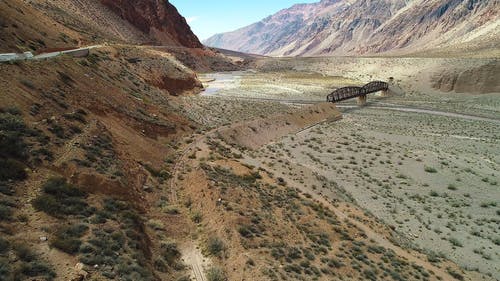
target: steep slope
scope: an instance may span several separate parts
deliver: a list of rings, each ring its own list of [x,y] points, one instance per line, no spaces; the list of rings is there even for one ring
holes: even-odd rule
[[[80,45],[107,43],[94,49],[84,59],[65,56],[44,60],[14,61],[0,65],[0,280],[174,280],[179,280],[186,272],[182,268],[177,238],[187,236],[189,217],[173,216],[159,209],[158,202],[167,196],[163,183],[170,175],[164,160],[175,157],[175,142],[191,134],[198,125],[183,116],[176,102],[178,95],[199,93],[202,86],[195,73],[165,49],[132,45],[138,42],[147,42],[149,34],[143,33],[109,10],[96,12],[96,24],[89,17],[97,6],[83,5],[94,1],[36,1],[6,0],[0,2],[0,52],[38,51],[70,48]],[[206,61],[224,62],[223,58],[211,55],[209,50],[194,49],[189,58],[197,58],[201,64]],[[171,35],[175,48],[188,52],[195,43]],[[160,221],[165,227],[150,227],[151,220]],[[181,25],[186,24],[178,18],[175,23]],[[101,20],[107,23],[98,26]]]
[[[500,19],[498,15],[500,5],[499,1],[427,0],[385,0],[381,1],[361,0],[324,0],[318,3],[297,5],[279,12],[257,23],[229,33],[215,35],[204,42],[208,46],[259,54],[280,56],[343,55],[375,54],[388,52],[400,54],[439,48],[451,50],[460,49],[464,51],[471,50],[498,48]]]
[[[186,21],[168,1],[146,0],[137,1],[115,0],[104,0],[100,1],[88,0],[35,0],[31,1],[13,0],[2,1],[1,17],[0,23],[2,27],[0,31],[2,43],[1,47],[6,51],[29,50],[42,50],[46,48],[63,47],[74,47],[78,45],[84,45],[100,43],[120,43],[150,45],[160,45],[191,48],[204,48],[190,28]],[[1,21],[8,22],[12,20],[19,22],[11,27]],[[49,42],[39,43],[44,37],[55,38]],[[30,44],[24,44],[19,38],[35,42]],[[42,24],[39,26],[29,24],[36,22]],[[16,39],[12,32],[19,34]],[[32,31],[38,29],[43,33]],[[50,36],[53,32],[55,36]]]
[[[101,2],[141,31],[148,35],[157,42],[163,44],[179,44],[182,46],[193,48],[200,48],[203,46],[191,30],[184,17],[180,15],[175,7],[167,1],[151,0],[101,0]]]
[[[28,4],[18,0],[7,0],[0,2],[0,52],[2,53],[44,49],[50,46],[53,48],[61,48],[78,45],[86,36],[83,34],[73,30],[49,17],[44,16],[40,10],[34,9]]]
[[[167,54],[172,54],[187,67],[197,71],[223,71],[239,69],[243,61],[236,61],[216,51],[204,47],[193,33],[185,20],[168,1],[144,0],[132,4],[125,1],[117,1],[105,0],[101,1],[87,0],[35,0],[31,1],[17,0],[6,0],[0,2],[0,53],[22,52],[29,51],[37,53],[99,44],[106,45],[145,45]]]
[[[8,212],[4,214],[5,205],[1,203],[0,230],[0,263],[2,280],[54,280],[81,280],[90,274],[94,280],[105,280],[128,276],[129,280],[176,280],[182,272],[171,272],[170,268],[179,262],[174,244],[170,244],[171,256],[167,262],[161,257],[166,240],[157,236],[172,237],[178,232],[177,227],[153,231],[145,225],[149,216],[156,212],[153,206],[162,192],[160,188],[168,173],[161,170],[165,159],[175,151],[165,144],[189,134],[195,125],[180,114],[176,108],[173,96],[188,92],[198,92],[201,86],[194,73],[181,65],[173,56],[137,47],[108,47],[93,51],[89,57],[78,59],[67,57],[44,61],[31,61],[0,65],[1,98],[0,103],[0,202],[8,202]],[[11,245],[13,252],[21,251],[17,244],[26,245],[24,251],[35,258],[20,258],[12,265],[5,258],[5,245]],[[181,216],[175,220],[156,213],[155,217],[170,225],[181,226],[185,224]]]

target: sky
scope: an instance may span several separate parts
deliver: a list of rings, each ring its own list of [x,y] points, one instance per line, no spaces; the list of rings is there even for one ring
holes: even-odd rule
[[[319,2],[319,0],[254,0],[250,1],[234,0],[218,0],[214,1],[204,0],[169,0],[187,20],[193,31],[199,38],[200,40],[204,40],[217,33],[232,31],[237,29],[259,21],[266,17],[275,13],[278,11],[299,3],[308,3]]]

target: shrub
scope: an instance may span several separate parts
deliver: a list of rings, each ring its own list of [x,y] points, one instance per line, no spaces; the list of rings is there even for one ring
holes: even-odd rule
[[[454,278],[458,280],[464,280],[464,277],[462,275],[451,268],[448,267],[447,270],[448,273]]]
[[[207,249],[208,254],[215,256],[221,256],[223,251],[225,251],[226,248],[224,242],[220,239],[217,237],[210,237],[207,241],[206,249]]]
[[[7,252],[8,251],[10,247],[10,243],[6,240],[0,237],[0,255],[1,255]]]
[[[426,171],[424,172],[431,173],[437,173],[437,170],[435,168],[427,166],[425,166],[424,170]]]
[[[0,221],[5,220],[11,220],[12,218],[13,212],[13,208],[17,207],[16,206],[16,204],[12,201],[8,199],[1,200],[0,198]]]
[[[25,170],[26,166],[22,163],[16,160],[7,158],[8,159],[0,159],[0,181],[4,181],[11,180],[18,181],[23,180],[27,178],[27,174]]]
[[[59,228],[55,233],[55,237],[51,244],[54,247],[69,254],[74,254],[78,252],[82,243],[79,238],[83,236],[88,229],[87,225],[79,224],[68,226]]]
[[[40,195],[32,201],[33,206],[39,211],[43,211],[48,214],[55,217],[61,217],[69,215],[75,215],[90,216],[95,210],[88,205],[85,201],[86,193],[76,188],[70,184],[63,178],[51,178],[46,182],[42,188],[44,193]]]
[[[293,247],[288,250],[288,254],[287,257],[292,260],[298,259],[302,257],[302,255],[301,251],[297,248],[295,247]]]
[[[9,259],[0,257],[0,276],[5,276],[3,277],[9,278],[10,273],[11,271]]]
[[[208,268],[206,275],[208,281],[226,281],[228,280],[224,271],[221,269],[217,267],[213,267],[209,269]]]
[[[240,226],[238,229],[238,231],[242,237],[246,238],[250,238],[254,235],[253,234],[249,227],[247,226]]]
[[[0,193],[10,196],[14,194],[15,193],[12,187],[8,184],[4,182],[0,182]]]
[[[454,238],[450,238],[449,241],[453,246],[459,247],[463,247],[463,245],[458,239]]]
[[[22,163],[28,160],[27,145],[24,140],[24,136],[33,134],[25,125],[22,119],[18,116],[0,109],[0,181],[15,180],[23,180],[27,177],[25,170],[26,166]]]
[[[161,245],[161,254],[164,260],[171,266],[175,264],[177,259],[181,256],[181,254],[176,244],[174,243],[165,243]]]
[[[198,224],[202,222],[203,217],[201,213],[202,212],[197,211],[192,214],[191,218],[193,222]]]
[[[46,264],[42,262],[38,261],[33,261],[28,263],[24,263],[21,267],[21,272],[25,275],[30,277],[43,276],[47,278],[45,279],[51,280],[56,276],[55,272]]]
[[[34,260],[35,259],[35,255],[32,251],[31,248],[24,244],[23,244],[18,243],[13,245],[13,249],[16,254],[19,258],[21,260],[26,262],[30,262]]]

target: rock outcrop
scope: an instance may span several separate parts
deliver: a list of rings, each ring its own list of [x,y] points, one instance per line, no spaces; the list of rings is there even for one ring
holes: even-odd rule
[[[180,15],[176,8],[166,0],[99,0],[107,7],[137,28],[150,36],[154,43],[158,43],[166,45],[178,45],[191,48],[202,48],[203,46],[200,42],[187,23],[184,17]]]
[[[216,35],[203,42],[208,46],[263,55],[286,56],[351,55],[388,53],[400,54],[433,49],[445,49],[450,51],[467,46],[474,48],[480,46],[486,48],[494,48],[500,38],[500,2],[492,0],[477,1],[471,0],[326,0],[317,3],[296,5],[288,9],[283,10],[259,22],[232,32]]]
[[[482,66],[460,71],[445,71],[447,72],[437,74],[432,77],[433,87],[434,88],[444,92],[469,93],[479,94],[488,93],[496,93],[500,92],[500,82],[498,78],[500,74],[500,63],[496,62],[492,62]]]

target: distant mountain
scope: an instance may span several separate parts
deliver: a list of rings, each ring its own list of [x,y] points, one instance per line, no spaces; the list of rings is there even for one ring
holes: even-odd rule
[[[204,41],[207,46],[264,55],[287,56],[336,55],[354,55],[388,53],[410,53],[430,49],[457,49],[498,48],[500,36],[500,1],[494,0],[323,0],[317,3],[295,5],[266,18],[261,21],[235,31],[216,35]]]

